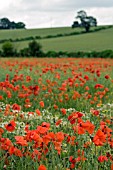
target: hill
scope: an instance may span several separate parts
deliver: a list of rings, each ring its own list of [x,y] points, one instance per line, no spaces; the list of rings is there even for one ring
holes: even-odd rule
[[[79,28],[73,29],[70,27],[60,27],[56,28],[50,28],[34,29],[22,29],[16,30],[18,29],[12,30],[0,30],[0,40],[6,39],[10,39],[23,38],[32,37],[30,36],[34,37],[37,36],[44,37],[50,35],[65,34],[75,32],[80,32],[84,30],[83,28]]]
[[[14,39],[19,38],[23,38],[33,36],[31,37],[39,36],[43,38],[38,40],[37,41],[42,45],[44,53],[45,52],[50,51],[66,51],[70,52],[79,51],[101,51],[110,49],[113,50],[113,28],[106,29],[98,31],[99,32],[94,32],[75,35],[58,37],[54,38],[44,38],[45,36],[52,35],[52,36],[60,34],[68,34],[76,32],[81,32],[84,30],[80,28],[73,29],[69,27],[63,27],[61,28],[56,28],[38,29],[19,30],[1,30],[0,33],[0,40],[8,38]],[[15,48],[17,48],[17,50],[19,50],[27,46],[30,41],[21,41],[17,42],[14,42]],[[0,44],[0,48],[2,45],[3,44]]]

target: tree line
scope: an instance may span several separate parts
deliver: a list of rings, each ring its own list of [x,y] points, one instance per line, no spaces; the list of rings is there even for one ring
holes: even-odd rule
[[[5,42],[2,47],[2,50],[0,52],[0,57],[49,57],[58,58],[56,57],[62,58],[66,57],[71,58],[69,57],[74,58],[113,58],[113,51],[111,50],[107,50],[99,52],[94,51],[90,52],[86,52],[80,51],[71,52],[59,51],[60,52],[50,51],[46,52],[46,53],[42,51],[42,46],[35,40],[34,40],[29,43],[27,48],[24,48],[17,52],[17,51],[14,47],[14,45],[10,42]]]
[[[1,18],[0,21],[0,29],[24,29],[25,27],[25,23],[21,22],[17,22],[11,21],[7,18]]]
[[[9,41],[5,42],[2,46],[1,50],[0,51],[0,56],[3,57],[21,57],[19,56],[24,57],[24,56],[27,57],[41,57],[43,54],[42,47],[36,40],[32,40],[34,41],[29,42],[28,47],[24,48],[19,51],[18,52],[14,46],[14,44]]]
[[[97,20],[96,18],[92,16],[88,16],[86,12],[83,10],[81,10],[77,12],[77,16],[75,18],[80,20],[80,22],[77,20],[74,21],[72,25],[72,28],[80,27],[84,27],[86,32],[89,32],[91,26],[95,26],[96,28],[97,24]],[[20,29],[25,28],[26,24],[25,26],[25,23],[21,22],[17,22],[17,23],[13,21],[11,21],[7,18],[1,18],[0,21],[0,29]]]

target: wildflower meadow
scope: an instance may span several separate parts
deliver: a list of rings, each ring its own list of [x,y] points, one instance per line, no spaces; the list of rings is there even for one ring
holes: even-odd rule
[[[84,58],[46,58],[2,58],[0,61],[0,170],[113,170],[113,59],[108,59],[95,58],[90,59]]]

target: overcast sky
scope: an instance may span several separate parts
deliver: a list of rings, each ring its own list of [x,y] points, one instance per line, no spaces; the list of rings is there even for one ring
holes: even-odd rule
[[[0,18],[6,17],[11,21],[19,22],[20,21],[24,22],[26,24],[26,28],[37,28],[50,27],[54,27],[71,26],[73,22],[74,21],[78,11],[83,10],[85,10],[88,16],[92,16],[96,18],[99,26],[100,25],[113,24],[113,0],[0,0]]]

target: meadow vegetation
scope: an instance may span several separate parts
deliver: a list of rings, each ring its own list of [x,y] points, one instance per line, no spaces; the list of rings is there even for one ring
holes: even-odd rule
[[[113,50],[113,45],[112,47],[113,41],[113,30],[112,25],[110,29],[107,25],[106,27],[102,27],[92,28],[90,32],[89,33],[85,33],[83,30],[83,28],[77,28],[73,29],[68,27],[62,28],[50,28],[46,29],[18,30],[0,30],[0,50],[2,47],[4,42],[8,41],[12,42],[15,48],[18,52],[22,49],[27,47],[30,42],[34,40],[41,44],[43,52],[45,53],[49,51],[53,51],[58,52],[60,51],[65,52],[74,52],[83,51],[87,52],[96,51]],[[96,29],[99,31],[94,31],[94,29]]]
[[[0,61],[0,138],[0,170],[74,170],[113,170],[113,96],[113,60],[111,59],[91,58],[93,59],[67,58],[21,58],[2,58]]]

